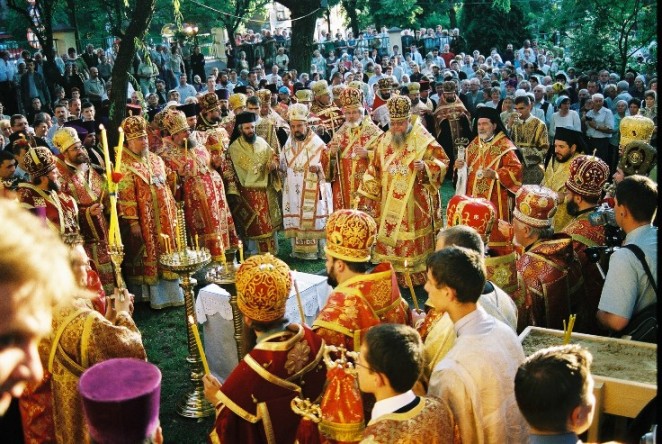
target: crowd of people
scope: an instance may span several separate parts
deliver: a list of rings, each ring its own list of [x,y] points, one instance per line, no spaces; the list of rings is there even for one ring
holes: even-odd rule
[[[110,150],[100,125],[107,121],[107,69],[118,46],[107,53],[90,45],[80,57],[71,47],[62,69],[26,52],[15,74],[6,53],[0,57],[0,141],[0,217],[9,224],[0,255],[8,325],[28,336],[0,351],[14,354],[15,368],[0,368],[2,407],[15,403],[26,442],[86,442],[89,434],[102,443],[104,417],[89,403],[104,384],[83,385],[85,374],[116,358],[146,359],[140,332],[132,318],[134,303],[145,301],[155,310],[185,304],[177,277],[164,268],[158,258],[182,247],[181,238],[209,250],[215,263],[226,263],[241,248],[247,258],[236,273],[237,304],[245,326],[243,360],[224,382],[205,374],[205,396],[218,409],[211,442],[293,442],[310,433],[345,442],[545,442],[543,435],[558,435],[559,442],[576,442],[591,423],[594,407],[589,352],[575,346],[547,349],[526,357],[517,335],[530,325],[562,330],[572,314],[575,332],[657,342],[656,298],[657,290],[656,78],[628,72],[623,79],[608,71],[560,71],[553,57],[528,40],[517,50],[463,53],[459,33],[438,29],[402,34],[403,48],[386,44],[375,29],[368,32],[380,46],[363,50],[342,34],[324,39],[341,44],[324,55],[316,50],[309,73],[292,71],[283,45],[271,67],[249,65],[245,55],[237,54],[236,69],[207,71],[199,48],[178,44],[142,49],[137,55],[119,147]],[[332,291],[312,326],[288,322],[284,308],[293,283],[289,268],[278,256],[278,233],[291,242],[293,258],[324,261]],[[160,374],[143,366],[151,385],[126,389],[146,392],[145,403],[153,406]],[[158,409],[152,409],[139,434],[159,443]],[[38,264],[46,260],[58,268],[62,282],[54,287]],[[108,251],[120,243],[126,256],[117,274]],[[440,188],[446,183],[456,194],[447,202],[441,201]],[[177,223],[177,208],[183,208],[187,234]],[[558,393],[543,387],[567,379]]]

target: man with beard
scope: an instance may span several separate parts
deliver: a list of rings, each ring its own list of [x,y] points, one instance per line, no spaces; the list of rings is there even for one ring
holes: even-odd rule
[[[166,252],[162,234],[168,236],[171,242],[175,242],[176,203],[166,180],[167,171],[163,161],[158,155],[149,151],[146,122],[141,116],[130,116],[122,122],[126,146],[119,160],[122,177],[118,185],[118,203],[119,223],[124,245],[125,256],[123,269],[128,289],[138,299],[147,299],[153,309],[184,305],[184,301],[177,276],[164,270],[159,264],[158,258]]]
[[[261,137],[256,134],[256,115],[250,111],[237,115],[237,127],[241,135],[230,146],[228,151],[232,176],[228,183],[227,193],[233,215],[242,231],[241,235],[246,241],[248,255],[268,253],[276,255],[278,251],[277,232],[282,227],[282,217],[278,193],[283,187],[278,173],[279,159],[274,149]]]
[[[411,100],[406,96],[393,96],[387,103],[391,128],[379,137],[375,143],[374,153],[359,189],[359,207],[377,216],[379,225],[374,255],[376,262],[391,261],[398,274],[398,280],[401,286],[406,286],[402,272],[410,272],[414,286],[425,283],[425,258],[434,250],[436,230],[442,227],[441,202],[439,191],[450,162],[443,149],[421,124],[418,116],[411,116]],[[409,265],[405,268],[405,258]]]
[[[605,245],[605,225],[594,225],[590,223],[588,218],[589,214],[597,209],[604,186],[609,177],[609,167],[605,162],[594,156],[578,155],[570,162],[569,175],[566,184],[567,190],[565,197],[568,214],[573,218],[562,231],[573,238],[573,247],[577,255],[582,268],[586,293],[586,297],[582,311],[578,313],[578,319],[583,320],[574,328],[580,332],[602,335],[606,333],[595,320],[604,281],[597,264],[590,261],[585,251],[589,247]]]
[[[328,156],[326,147],[322,139],[308,127],[309,110],[304,104],[295,104],[289,107],[289,117],[291,134],[280,154],[280,168],[284,176],[283,199],[283,224],[286,238],[292,239],[292,256],[299,259],[314,260],[324,257],[324,228],[327,218],[332,211],[332,202],[330,186],[325,183],[324,171],[328,168]]]
[[[389,127],[389,111],[386,105],[387,101],[390,99],[392,92],[392,83],[393,81],[391,77],[385,77],[377,80],[378,90],[375,95],[372,105],[372,119],[382,131],[388,131]]]
[[[516,194],[516,206],[513,212],[513,227],[515,243],[521,246],[524,252],[517,261],[517,270],[521,275],[526,289],[524,303],[518,307],[518,330],[530,325],[560,330],[571,313],[577,313],[583,309],[585,296],[581,266],[574,251],[572,238],[564,233],[554,234],[551,219],[556,209],[557,196],[552,190],[536,185],[523,185]]]
[[[330,345],[343,346],[348,350],[358,351],[361,346],[361,340],[370,327],[383,323],[410,324],[411,314],[407,303],[401,296],[397,284],[395,271],[389,262],[383,262],[370,271],[371,252],[377,229],[376,221],[364,212],[358,210],[343,209],[335,211],[329,218],[326,227],[326,269],[329,283],[334,289],[312,326],[313,330]]]
[[[369,157],[375,142],[382,132],[366,113],[363,107],[363,93],[358,89],[347,87],[340,94],[340,100],[345,118],[345,122],[328,145],[331,169],[326,175],[331,183],[333,194],[333,209],[340,209],[351,208],[358,195],[357,191],[369,163]]]
[[[566,196],[566,183],[570,176],[570,165],[575,158],[585,151],[585,146],[582,133],[569,128],[560,127],[557,128],[554,140],[554,156],[547,165],[541,185],[550,189],[557,193],[558,197],[557,204],[557,211],[553,218],[553,227],[555,232],[562,231],[571,218],[567,211]]]
[[[233,219],[227,201],[222,177],[213,168],[221,165],[212,165],[212,155],[192,134],[185,114],[178,110],[170,109],[165,111],[162,124],[171,137],[164,139],[164,150],[162,154],[166,167],[176,173],[175,199],[183,202],[187,229],[190,236],[199,239],[199,244],[209,249],[213,260],[219,262],[223,261],[226,250],[237,246],[238,242]]]
[[[412,114],[420,115],[421,121],[425,128],[429,130],[433,128],[434,122],[432,116],[433,107],[434,103],[431,99],[426,102],[420,101],[420,83],[416,82],[412,82],[402,87],[402,94],[406,95],[410,98],[412,105]]]
[[[52,125],[49,129],[46,135],[46,141],[52,151],[54,147],[52,140],[57,130],[63,128],[65,124],[68,120],[68,111],[67,107],[63,104],[57,104],[54,109],[54,114],[55,120]],[[58,154],[57,151],[53,153]]]
[[[314,99],[309,111],[319,118],[321,127],[325,130],[319,135],[325,143],[329,143],[335,133],[341,126],[344,122],[344,118],[341,110],[337,107],[333,105],[328,83],[324,80],[320,80],[312,85],[312,90],[314,95]]]
[[[258,95],[247,98],[247,111],[256,115],[255,126],[256,134],[267,142],[278,155],[280,153],[281,145],[280,140],[283,132],[281,130],[281,137],[278,136],[276,122],[268,114],[264,119],[260,114],[266,100],[270,100],[270,90],[263,89],[258,91]],[[241,135],[238,126],[236,126],[236,138]],[[287,140],[287,134],[285,134],[283,145]]]
[[[454,163],[460,149],[465,149],[473,137],[471,130],[471,117],[461,100],[458,99],[456,91],[457,87],[455,82],[451,80],[443,82],[439,99],[439,103],[433,114],[434,117],[435,129],[434,133],[438,142],[449,156],[451,162]]]
[[[473,197],[482,197],[491,201],[497,209],[497,218],[509,222],[511,218],[510,209],[510,201],[521,185],[522,171],[522,166],[517,154],[517,148],[507,136],[498,112],[494,108],[486,107],[479,107],[476,114],[474,131],[477,135],[466,149],[466,160],[456,159],[453,167],[458,170],[467,166],[466,195]]]
[[[78,220],[78,208],[74,199],[61,191],[59,182],[60,176],[56,166],[55,158],[47,147],[36,147],[28,150],[24,157],[24,162],[33,182],[19,184],[17,192],[19,200],[23,206],[47,221],[49,226],[55,230],[63,238],[79,236],[80,230]]]
[[[112,265],[108,251],[108,223],[103,211],[104,207],[108,207],[108,196],[105,190],[106,185],[104,176],[91,167],[89,157],[78,136],[77,132],[72,128],[67,127],[57,131],[53,138],[53,143],[62,154],[62,159],[58,159],[57,165],[61,178],[62,190],[75,200],[81,216],[79,222],[81,234],[83,238],[85,251],[91,260],[107,294],[112,294],[115,282]]]
[[[287,111],[291,101],[290,96],[290,89],[286,86],[281,86],[278,90],[278,103],[275,108],[275,112],[278,113],[283,120],[287,120],[288,116]]]

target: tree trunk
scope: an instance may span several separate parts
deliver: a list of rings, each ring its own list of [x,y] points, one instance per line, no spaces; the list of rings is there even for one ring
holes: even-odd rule
[[[111,102],[110,115],[110,127],[108,133],[109,145],[114,146],[117,140],[117,129],[126,115],[127,91],[128,73],[132,70],[132,66],[136,51],[135,40],[142,41],[144,38],[150,22],[152,18],[156,0],[137,0],[134,9],[131,19],[120,44],[118,54],[112,72],[112,85],[109,98]]]
[[[448,13],[450,24],[449,26],[451,30],[458,27],[457,22],[457,14],[453,5],[452,2],[449,8]]]
[[[292,32],[290,53],[289,58],[290,60],[289,69],[295,69],[300,73],[310,71],[312,54],[316,46],[314,43],[314,35],[317,17],[321,11],[319,8],[319,1],[315,0],[283,0],[278,2],[290,9],[293,18],[292,25]],[[313,13],[316,9],[318,13]]]
[[[342,3],[343,8],[345,11],[349,20],[350,27],[354,36],[354,38],[358,38],[360,30],[358,20],[358,14],[356,8],[356,1],[350,0],[343,0]]]

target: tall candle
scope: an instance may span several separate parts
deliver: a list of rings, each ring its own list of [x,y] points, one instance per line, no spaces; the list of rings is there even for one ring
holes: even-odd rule
[[[406,259],[404,263],[405,273],[405,279],[410,291],[414,305],[415,309],[419,311],[419,307],[416,295],[414,290],[413,283],[411,279],[411,277],[408,266],[408,262]]]
[[[197,325],[194,320],[193,316],[188,316],[188,320],[191,327],[192,333],[193,333],[198,350],[205,374],[210,374],[210,371],[207,360],[201,340],[198,329]]]
[[[119,138],[118,143],[115,154],[116,154],[115,171],[115,172],[119,172],[121,167],[123,147],[124,141],[124,132],[122,128],[118,128]]]
[[[178,224],[176,225],[175,226],[175,241],[177,249],[177,251],[181,251],[182,249],[181,241],[180,236],[180,228]]]
[[[225,267],[227,266],[225,254],[225,251],[221,236],[217,236],[217,240],[219,245],[219,247],[221,254],[221,261],[223,266]]]
[[[243,241],[242,243],[241,239],[238,243],[239,253],[239,262],[240,264],[244,262]]]
[[[104,156],[104,160],[108,184],[109,182],[109,192],[112,192],[114,190],[110,186],[112,184],[112,180],[111,173],[112,173],[111,166],[109,151],[108,147],[107,136],[105,127],[103,125],[99,125],[101,140],[102,149]]]
[[[195,234],[195,247],[196,251],[200,251],[199,244],[199,235],[197,234]]]

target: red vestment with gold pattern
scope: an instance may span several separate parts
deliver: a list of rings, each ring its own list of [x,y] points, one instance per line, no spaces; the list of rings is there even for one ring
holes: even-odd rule
[[[568,320],[570,313],[577,313],[577,309],[582,305],[585,296],[581,266],[573,249],[572,238],[565,233],[557,233],[552,238],[538,241],[529,247],[520,257],[517,262],[517,269],[521,273],[526,289],[524,304],[518,310],[518,331],[523,330],[526,326],[531,325],[546,328],[563,329],[563,320]]]
[[[233,219],[226,198],[225,189],[221,176],[211,168],[211,153],[202,145],[198,145],[189,149],[185,149],[175,145],[170,138],[164,138],[165,150],[161,156],[168,168],[176,172],[185,172],[185,176],[178,176],[178,181],[181,187],[187,230],[190,237],[198,236],[199,245],[209,249],[213,260],[221,261],[225,250],[238,244],[238,240]]]
[[[293,443],[301,417],[294,413],[290,405],[293,397],[307,398],[315,401],[321,394],[326,378],[326,369],[323,362],[323,340],[306,326],[291,324],[295,331],[289,329],[272,334],[260,341],[250,353],[246,355],[225,381],[217,395],[219,401],[216,405],[217,415],[214,427],[208,439],[212,443]]]
[[[606,331],[602,330],[596,320],[597,309],[604,284],[604,279],[600,272],[597,264],[590,261],[586,253],[588,247],[600,246],[606,244],[604,226],[593,226],[588,219],[588,212],[576,216],[565,226],[563,232],[571,236],[573,240],[573,247],[577,255],[582,268],[586,297],[577,315],[577,322],[574,327],[575,331],[592,334],[607,335]]]
[[[338,285],[329,296],[325,305],[320,312],[313,324],[313,329],[324,339],[327,344],[338,346],[342,345],[348,350],[359,351],[362,338],[370,327],[383,323],[394,323],[410,325],[411,315],[407,302],[401,297],[397,282],[396,275],[390,263],[381,263],[375,267],[371,273],[353,277]]]
[[[154,153],[148,152],[141,157],[124,148],[122,156],[121,172],[123,176],[118,185],[118,212],[125,254],[123,269],[128,281],[138,284],[155,285],[160,278],[165,276],[171,279],[177,278],[162,270],[158,262],[158,257],[166,252],[160,234],[170,236],[171,244],[175,243],[176,204],[166,179],[168,172],[162,159]],[[142,237],[138,238],[131,235],[130,225],[139,224]]]
[[[92,261],[106,292],[112,294],[115,284],[112,265],[108,251],[108,222],[103,213],[95,216],[90,211],[91,206],[98,203],[102,204],[105,208],[109,208],[106,179],[93,168],[89,166],[86,171],[82,171],[64,161],[57,159],[56,164],[61,176],[60,182],[62,191],[74,198],[78,207],[80,232],[84,241],[84,247],[88,256]]]
[[[341,127],[335,134],[328,146],[330,151],[337,150],[337,155],[331,156],[330,163],[332,171],[328,172],[327,176],[331,182],[333,195],[333,206],[334,210],[351,208],[354,201],[357,197],[358,189],[364,174],[367,170],[375,141],[383,132],[373,123],[369,117],[365,117],[357,127],[353,128],[346,124]],[[368,150],[368,155],[362,158],[355,152],[358,147]]]
[[[289,106],[283,102],[279,102],[273,109],[283,120],[287,122],[289,117],[288,116],[288,112]]]
[[[449,165],[449,160],[443,149],[430,133],[421,125],[418,116],[412,116],[412,131],[407,135],[402,146],[395,145],[391,131],[382,134],[376,142],[373,157],[359,189],[359,209],[364,209],[375,218],[378,224],[377,238],[373,258],[374,262],[390,262],[398,273],[411,270],[413,285],[423,285],[426,280],[425,260],[430,253],[434,251],[436,231],[442,227],[441,202],[439,191]],[[423,171],[415,171],[413,162],[422,160],[425,166]],[[405,285],[402,275],[397,277],[401,287]],[[409,265],[406,270],[403,263],[406,259]]]
[[[468,168],[468,173],[466,195],[474,197],[483,197],[493,202],[497,210],[497,218],[510,222],[511,218],[509,200],[510,196],[514,196],[521,184],[522,176],[522,166],[515,153],[516,147],[503,132],[499,132],[491,141],[483,142],[477,137],[468,145],[466,153],[466,161]],[[490,179],[482,175],[484,169],[491,169],[497,171],[498,179]]]
[[[310,111],[312,114],[319,119],[319,124],[323,126],[330,137],[330,138],[338,131],[345,121],[345,119],[341,109],[331,104],[325,106],[316,101],[311,104]]]
[[[19,183],[17,191],[18,199],[21,203],[21,206],[29,210],[38,216],[47,221],[48,225],[56,231],[62,237],[72,235],[79,234],[80,230],[78,220],[78,208],[74,199],[66,193],[51,191],[45,191],[40,189],[34,185],[27,183]]]

